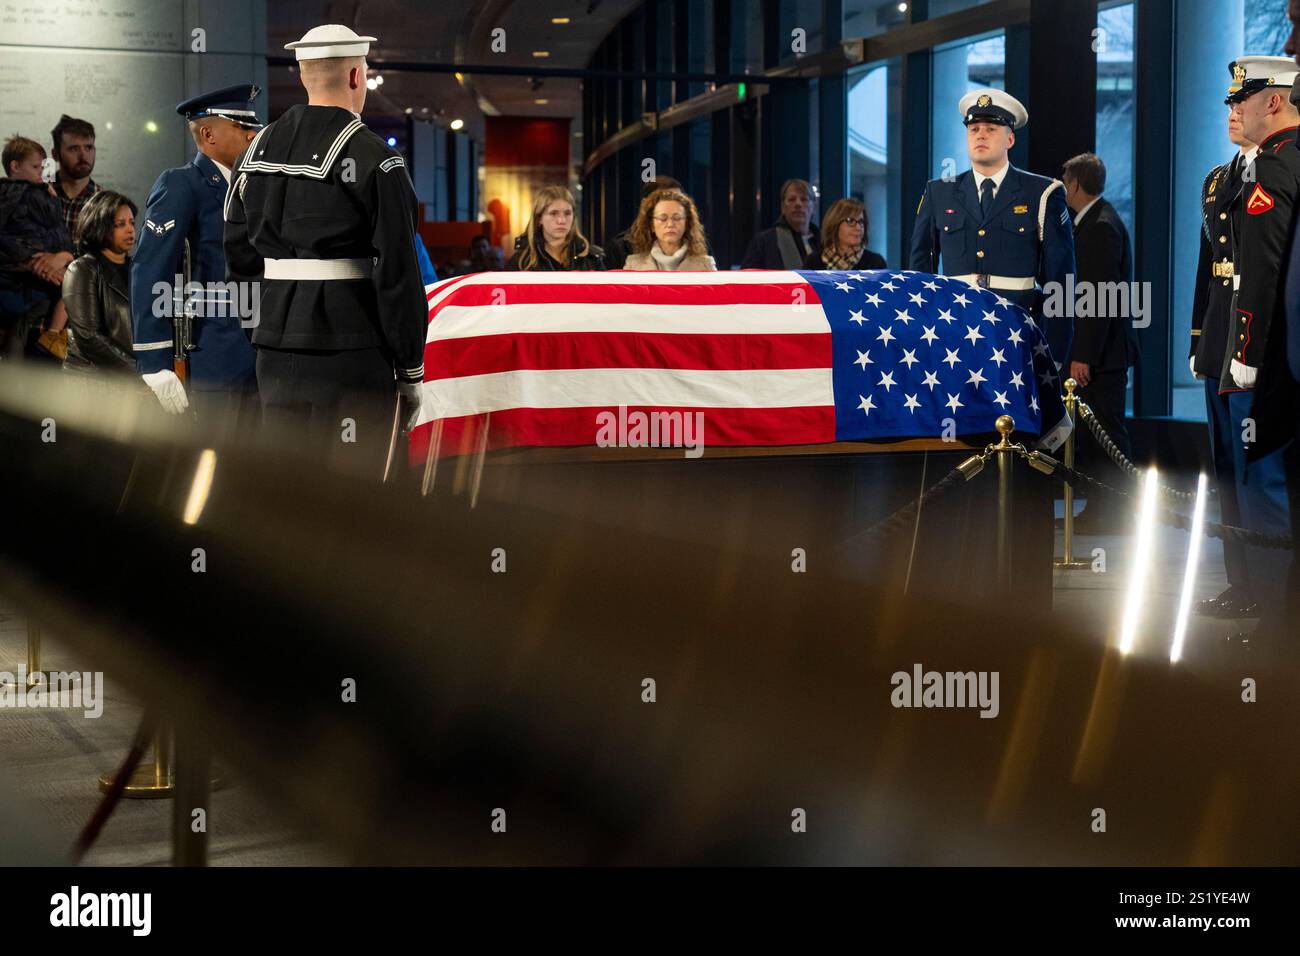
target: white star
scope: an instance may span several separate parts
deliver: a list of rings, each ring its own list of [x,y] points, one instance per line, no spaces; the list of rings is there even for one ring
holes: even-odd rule
[[[887,282],[882,284],[881,288],[890,291],[896,291],[898,287],[894,286],[891,282]]]
[[[910,411],[914,412],[915,409],[920,407],[920,404],[917,400],[915,395],[906,395],[905,408]]]
[[[988,321],[995,324],[1001,321],[992,311],[984,311],[982,319],[984,321]]]
[[[891,274],[890,279],[893,280],[906,281],[907,277],[905,274]]]
[[[1003,353],[1003,349],[995,349],[990,359],[993,362],[999,366],[1007,361]]]
[[[903,358],[900,360],[900,364],[906,364],[910,372],[911,364],[915,364],[919,361],[915,357],[915,350],[905,350]]]
[[[860,400],[859,409],[863,410],[866,415],[869,416],[870,411],[876,407],[872,398],[870,397],[864,397],[860,395]]]
[[[1022,377],[1022,372],[1015,372],[1012,377],[1010,384],[1018,388],[1024,388],[1024,383]]]
[[[954,413],[959,407],[965,407],[963,403],[960,402],[958,396],[950,394],[948,395],[949,400],[943,404],[947,405]]]
[[[859,364],[865,372],[866,365],[871,364],[876,364],[869,357],[869,350],[865,352],[858,350],[858,357],[853,364]]]
[[[1003,297],[999,295],[995,300],[997,305],[1004,308],[1009,308],[1010,302]]]
[[[895,338],[889,327],[882,327],[878,336],[877,340],[887,345],[891,340]]]
[[[921,338],[928,343],[931,343],[939,338],[936,333],[934,327],[923,327],[924,331]]]
[[[1039,406],[1036,397],[1032,397],[1030,404],[1031,409],[1035,412],[1039,412]]]
[[[1048,348],[1046,344],[1040,341],[1037,345],[1034,346],[1033,351],[1036,356],[1041,356],[1046,355]]]
[[[939,286],[931,280],[928,280],[923,283],[924,288],[930,291],[939,291]]]
[[[1009,341],[1013,344],[1022,344],[1023,341],[1020,330],[1016,329],[1011,329],[1009,337]]]
[[[318,154],[313,154],[312,159],[313,160],[317,160],[318,158]]]
[[[943,362],[944,362],[950,365],[950,369],[961,362],[961,361],[956,350],[952,350],[946,349],[947,354]]]
[[[862,313],[856,310],[851,310],[850,315],[850,321],[858,324],[862,324],[866,321]]]
[[[1026,325],[1031,328],[1037,329],[1038,327],[1035,322],[1031,317],[1026,317],[1025,322]]]
[[[909,300],[910,300],[919,306],[923,306],[926,301],[919,292],[915,293],[909,294]]]
[[[978,386],[986,381],[980,369],[977,368],[970,371],[968,379],[966,384],[974,384],[978,389]]]
[[[1050,385],[1056,382],[1059,379],[1049,371],[1047,371],[1038,376],[1044,385]]]
[[[970,304],[969,300],[965,297],[964,293],[960,293],[954,297],[954,302],[963,306],[964,307]]]
[[[1009,401],[1006,397],[1006,393],[1004,392],[995,391],[995,397],[993,401],[1004,408],[1011,403]]]
[[[906,326],[909,322],[915,320],[908,313],[906,310],[896,310],[896,319],[902,322]]]
[[[835,285],[837,289],[847,292],[851,290],[851,286],[846,282],[836,282]]]
[[[968,326],[968,332],[964,337],[973,344],[978,340],[983,338],[983,336],[979,331],[977,326]]]
[[[882,372],[881,378],[877,385],[886,387],[887,394],[891,387],[897,384],[893,379],[892,373],[888,372]]]
[[[848,278],[853,281],[861,281],[864,277],[860,274],[854,273],[856,274],[849,275]]]
[[[882,301],[876,294],[872,293],[867,295],[865,299],[866,303],[876,306],[882,305]]]
[[[934,387],[940,383],[934,371],[927,371],[925,378],[922,384],[929,387],[932,393],[934,388]]]
[[[951,311],[944,309],[939,313],[939,319],[948,323],[951,323],[956,320]]]

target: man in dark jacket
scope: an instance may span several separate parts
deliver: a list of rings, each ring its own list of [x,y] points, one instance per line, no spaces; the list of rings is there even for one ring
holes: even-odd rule
[[[1113,206],[1103,196],[1106,174],[1103,161],[1095,153],[1085,153],[1068,160],[1061,176],[1066,189],[1066,201],[1073,214],[1077,289],[1088,283],[1094,289],[1094,301],[1101,305],[1118,298],[1101,294],[1102,283],[1132,283],[1133,271],[1131,244],[1126,228]],[[1095,315],[1077,319],[1068,363],[1069,375],[1080,385],[1079,397],[1089,405],[1103,429],[1111,437],[1127,459],[1133,458],[1125,421],[1126,393],[1129,367],[1136,360],[1137,344],[1130,315]],[[1115,487],[1125,487],[1128,479],[1110,460],[1086,426],[1079,429],[1076,441],[1090,474]],[[1115,499],[1090,500],[1074,526],[1082,533],[1096,533],[1123,529],[1123,515],[1116,512]],[[1132,301],[1127,295],[1118,301]]]
[[[812,194],[810,185],[802,179],[791,179],[782,185],[780,196],[782,215],[772,227],[756,235],[750,243],[741,264],[743,269],[802,269],[809,256],[820,250],[819,228],[812,218]]]

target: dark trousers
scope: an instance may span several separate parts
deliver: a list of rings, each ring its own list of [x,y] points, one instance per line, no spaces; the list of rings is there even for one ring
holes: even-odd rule
[[[1245,422],[1250,417],[1253,393],[1248,391],[1218,395],[1219,380],[1206,377],[1207,407],[1210,417],[1212,448],[1223,523],[1269,534],[1287,535],[1291,524],[1291,509],[1288,501],[1286,459],[1294,442],[1257,460],[1248,461]],[[1277,614],[1282,605],[1285,591],[1286,561],[1278,550],[1251,545],[1243,546],[1224,541],[1224,549],[1230,584],[1244,589],[1250,597],[1259,602],[1264,615]],[[1233,579],[1234,569],[1239,578]]]
[[[1287,485],[1290,507],[1292,550],[1288,580],[1288,600],[1285,620],[1292,622],[1300,621],[1300,432],[1284,452],[1287,475]]]
[[[1244,479],[1245,458],[1241,440],[1240,422],[1235,428],[1226,395],[1219,395],[1219,379],[1206,376],[1204,381],[1213,476],[1220,508],[1220,522],[1227,525],[1242,526],[1243,522],[1237,495],[1238,484]],[[1251,591],[1246,570],[1244,546],[1232,539],[1223,539],[1223,550],[1226,575],[1229,585],[1242,591],[1246,597]]]
[[[1113,370],[1093,370],[1090,384],[1077,392],[1080,398],[1089,405],[1102,428],[1116,444],[1127,459],[1132,460],[1132,448],[1125,421],[1128,372],[1125,368]],[[1118,489],[1129,490],[1133,482],[1113,461],[1097,441],[1088,426],[1079,420],[1075,441],[1076,467],[1084,473]],[[1087,506],[1088,514],[1101,516],[1115,509],[1124,509],[1123,499],[1101,496],[1096,501],[1089,499]]]
[[[256,368],[264,433],[280,447],[295,447],[314,457],[325,456],[331,464],[352,473],[381,477],[389,451],[396,396],[392,363],[380,349],[330,351],[284,350],[258,347]]]

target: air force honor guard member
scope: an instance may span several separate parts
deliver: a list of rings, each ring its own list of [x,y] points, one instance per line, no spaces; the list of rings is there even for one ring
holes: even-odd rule
[[[963,279],[992,290],[1038,317],[1043,287],[1050,282],[1064,283],[1074,269],[1073,229],[1062,182],[1019,170],[1009,164],[1008,153],[1015,141],[1014,130],[1025,126],[1029,115],[1020,102],[1002,90],[984,89],[968,93],[958,104],[967,132],[968,152],[973,168],[952,180],[938,179],[928,182],[920,201],[911,244],[909,269]],[[1069,354],[1072,326],[1068,316],[1041,319],[1055,360],[1062,363]]]
[[[373,38],[358,35],[343,25],[313,27],[301,40],[285,45],[294,51],[309,103],[294,106],[260,132],[237,163],[226,207],[226,252],[233,272],[262,275],[260,320],[253,334],[264,423],[304,427],[320,442],[338,442],[346,417],[355,421],[354,443],[366,447],[388,442],[396,395],[400,394],[412,425],[418,412],[427,319],[427,302],[415,245],[418,204],[403,158],[360,120],[366,94],[366,56]]]
[[[162,172],[149,195],[129,276],[136,366],[167,411],[179,414],[189,406],[185,389],[174,371],[172,311],[182,304],[177,288],[189,280],[205,289],[187,301],[194,315],[189,358],[192,388],[208,397],[242,396],[255,388],[253,351],[238,315],[239,298],[227,302],[227,273],[223,239],[223,207],[234,163],[261,126],[251,105],[261,91],[255,86],[244,84],[206,93],[179,104],[175,111],[186,119],[199,152],[189,164]],[[161,283],[168,291],[160,295],[155,290]]]

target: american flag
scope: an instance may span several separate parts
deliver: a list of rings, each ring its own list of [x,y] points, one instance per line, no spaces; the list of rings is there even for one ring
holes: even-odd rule
[[[1021,433],[1044,434],[1042,445],[1055,449],[1069,429],[1059,397],[1060,379],[1040,328],[1023,310],[996,294],[957,280],[917,272],[825,271],[485,273],[450,279],[430,286],[423,407],[409,447],[412,461],[423,461],[436,434],[437,455],[463,454],[482,447],[595,445],[600,413],[702,412],[707,446],[778,446],[861,440],[989,434],[998,415],[1011,415]]]

